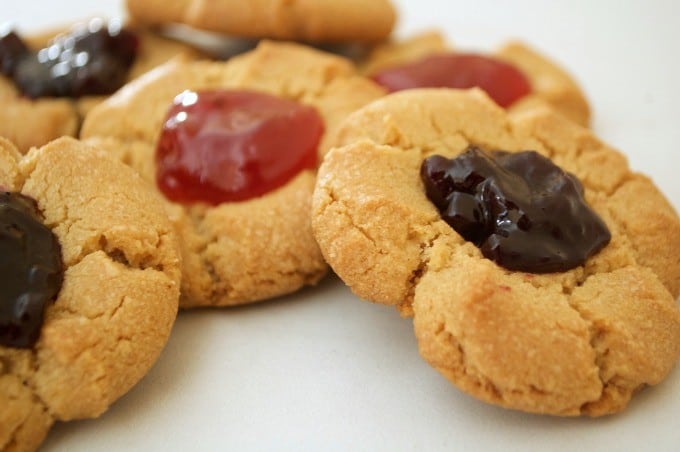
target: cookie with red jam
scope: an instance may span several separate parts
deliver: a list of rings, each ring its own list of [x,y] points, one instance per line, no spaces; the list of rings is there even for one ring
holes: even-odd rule
[[[328,139],[348,114],[385,94],[384,89],[356,73],[354,66],[345,59],[296,44],[263,41],[255,50],[224,62],[172,62],[133,82],[90,113],[85,121],[80,137],[100,144],[140,172],[145,179],[155,186],[165,201],[169,215],[179,232],[184,264],[181,307],[237,305],[276,297],[316,283],[328,270],[311,231],[310,206],[318,162],[329,147]]]
[[[78,23],[65,32],[49,32],[39,35],[25,37],[13,29],[7,28],[0,30],[0,99],[3,103],[3,108],[0,112],[0,135],[12,140],[23,154],[32,146],[40,146],[58,137],[77,135],[82,118],[86,112],[125,83],[178,55],[188,57],[197,56],[196,52],[184,44],[160,37],[139,27],[124,26],[117,20],[105,21],[97,18],[85,23]]]
[[[587,126],[590,118],[590,110],[586,97],[571,76],[556,64],[521,42],[510,42],[491,54],[471,53],[452,49],[439,32],[431,31],[403,41],[394,41],[375,47],[364,61],[361,70],[392,92],[406,89],[442,87],[460,89],[478,87],[484,90],[498,105],[511,110],[529,109],[546,103],[576,123]]]
[[[396,13],[394,7],[389,0],[326,0],[322,1],[310,0],[287,2],[272,0],[262,0],[251,2],[246,6],[238,0],[212,0],[208,2],[194,2],[190,0],[126,0],[129,15],[137,23],[154,26],[173,24],[183,24],[199,29],[222,33],[230,36],[252,38],[262,38],[314,42],[341,42],[345,41],[374,42],[386,38],[391,32],[396,20]]]
[[[0,450],[36,450],[54,422],[97,417],[143,377],[158,357],[167,340],[177,313],[181,270],[176,235],[157,196],[133,170],[108,156],[102,151],[65,136],[22,156],[13,144],[0,137],[0,407]]]
[[[313,231],[326,260],[343,281],[362,299],[395,306],[413,321],[421,355],[458,388],[486,402],[524,411],[566,416],[585,415],[596,416],[623,411],[634,392],[663,380],[680,357],[680,312],[675,298],[680,294],[680,220],[670,204],[648,178],[629,169],[625,157],[584,129],[548,108],[507,113],[480,90],[420,89],[391,94],[357,111],[344,121],[319,171],[312,204]]]

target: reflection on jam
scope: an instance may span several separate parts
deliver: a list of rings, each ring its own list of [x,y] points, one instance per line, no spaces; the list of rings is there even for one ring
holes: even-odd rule
[[[17,193],[1,192],[0,197],[0,346],[20,348],[31,348],[39,338],[44,316],[45,307],[57,297],[63,281],[63,266],[60,246],[57,239],[48,227],[43,225],[35,201]]]
[[[484,256],[507,269],[537,273],[561,272],[579,266],[609,243],[611,237],[606,225],[584,200],[582,186],[575,176],[565,172],[548,159],[533,151],[510,153],[499,151],[489,153],[472,146],[464,153],[453,159],[435,155],[424,160],[421,169],[421,175],[428,197],[439,210],[443,219],[462,236],[480,248]]]
[[[78,97],[88,95],[96,95],[111,94],[125,83],[128,71],[136,58],[139,45],[138,38],[130,32],[122,28],[120,22],[112,21],[107,24],[100,19],[94,19],[87,23],[73,28],[69,33],[58,36],[47,47],[35,52],[29,51],[26,45],[15,32],[7,32],[0,35],[0,66],[5,75],[12,77],[20,91],[29,98],[48,97]]]
[[[416,88],[448,88],[465,89],[478,87],[485,91],[498,105],[505,108],[531,92],[531,85],[525,76],[513,66],[505,62],[484,56],[473,54],[455,54],[451,53],[428,56],[418,61],[401,66],[387,69],[376,74],[372,78],[391,92]]]
[[[220,91],[196,92],[188,91],[177,96],[167,115],[156,152],[157,182],[159,188],[169,200],[184,203],[203,202],[215,205],[224,202],[242,201],[262,195],[283,185],[304,169],[316,169],[318,145],[324,130],[323,120],[314,108],[264,93],[241,91]]]

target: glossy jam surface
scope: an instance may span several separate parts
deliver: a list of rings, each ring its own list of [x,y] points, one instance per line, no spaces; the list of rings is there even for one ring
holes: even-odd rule
[[[31,348],[39,338],[46,306],[55,300],[61,288],[64,273],[59,242],[50,229],[43,225],[35,201],[17,193],[1,192],[0,197],[0,346],[19,348]]]
[[[416,88],[447,88],[466,89],[476,87],[483,89],[497,104],[504,108],[509,106],[531,92],[531,85],[525,75],[513,66],[505,62],[488,57],[474,54],[450,53],[433,55],[409,64],[384,70],[372,76],[372,79],[392,92]]]
[[[584,200],[582,186],[575,176],[565,172],[548,159],[533,151],[510,153],[499,151],[490,153],[471,146],[466,152],[453,159],[435,155],[424,160],[420,171],[428,197],[439,210],[444,220],[463,237],[478,246],[485,257],[508,269],[536,273],[562,272],[579,266],[609,243],[611,236],[606,225]]]
[[[314,108],[264,93],[245,91],[217,91],[197,92],[187,91],[177,96],[167,115],[156,150],[156,174],[158,187],[170,201],[182,203],[202,202],[214,205],[225,202],[241,201],[260,196],[283,185],[304,169],[316,169],[318,146],[324,130],[323,120]]]
[[[11,76],[22,94],[30,98],[49,97],[78,97],[88,95],[98,95],[111,94],[123,85],[127,78],[127,74],[136,57],[139,45],[138,38],[131,32],[121,28],[120,23],[115,21],[106,23],[99,19],[93,19],[88,23],[75,27],[67,34],[60,35],[51,42],[49,46],[36,52],[31,52],[16,33],[10,32],[0,39],[0,61],[5,75]]]

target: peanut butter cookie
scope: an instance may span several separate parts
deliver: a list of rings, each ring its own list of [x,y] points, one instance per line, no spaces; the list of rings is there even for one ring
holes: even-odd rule
[[[479,90],[430,89],[405,91],[387,96],[354,113],[342,125],[320,170],[313,198],[313,229],[325,258],[338,275],[362,299],[397,306],[404,315],[412,315],[421,355],[460,389],[484,401],[519,410],[557,415],[602,415],[623,410],[633,394],[644,386],[657,384],[671,371],[680,354],[680,311],[675,301],[680,291],[680,221],[670,204],[647,177],[631,172],[622,155],[596,138],[592,133],[548,109],[506,113]],[[584,251],[579,260],[562,267],[573,251]]]
[[[181,306],[222,306],[246,303],[276,297],[317,282],[328,270],[312,234],[309,210],[316,173],[316,161],[328,148],[327,139],[348,114],[385,93],[383,89],[359,75],[347,60],[300,45],[264,41],[253,51],[224,62],[172,62],[132,83],[90,113],[85,120],[81,136],[89,141],[100,143],[140,172],[144,178],[157,187],[166,200],[168,212],[179,233],[184,263]]]
[[[192,1],[188,0],[127,0],[127,6],[130,16],[140,23],[150,25],[161,25],[175,23],[185,24],[196,28],[219,32],[229,35],[253,38],[266,38],[315,42],[344,41],[377,41],[389,36],[397,17],[390,0],[296,0],[292,1],[270,0],[251,1],[246,4],[233,0]]]
[[[65,136],[23,156],[10,142],[0,137],[0,265],[2,269],[0,299],[0,450],[35,450],[43,440],[53,422],[97,417],[145,375],[156,359],[167,341],[178,308],[180,270],[179,251],[174,231],[157,197],[134,171],[104,153]]]

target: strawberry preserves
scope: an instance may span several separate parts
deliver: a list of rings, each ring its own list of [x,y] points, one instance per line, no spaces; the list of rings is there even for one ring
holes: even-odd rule
[[[531,92],[531,86],[525,75],[513,66],[505,62],[488,57],[474,54],[454,53],[448,53],[429,56],[415,62],[381,71],[372,77],[375,81],[392,92],[416,88],[448,88],[465,89],[478,87],[485,91],[497,104],[504,108],[509,106]]]
[[[242,201],[263,195],[285,184],[301,171],[316,168],[318,146],[324,130],[323,120],[314,108],[289,100],[263,93],[246,91],[211,91],[199,92],[187,91],[177,96],[166,117],[156,151],[157,183],[159,188],[169,200],[182,203],[202,202],[214,205],[226,202]]]

